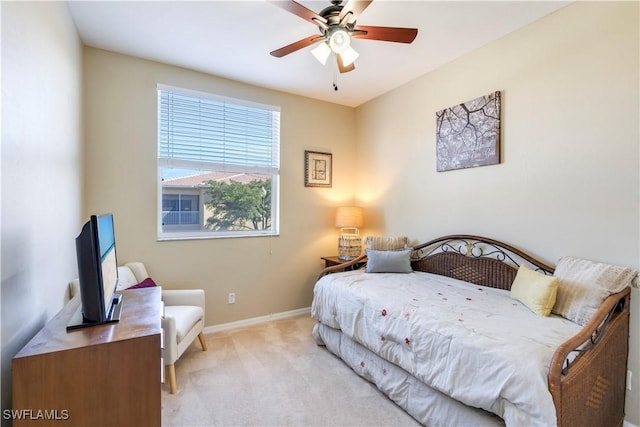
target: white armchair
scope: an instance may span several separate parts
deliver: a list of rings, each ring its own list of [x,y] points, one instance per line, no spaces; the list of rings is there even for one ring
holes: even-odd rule
[[[162,299],[164,303],[164,315],[161,322],[164,333],[164,347],[161,352],[167,369],[167,373],[171,393],[175,394],[177,390],[175,368],[174,364],[198,336],[202,349],[207,352],[207,345],[203,334],[205,307],[205,295],[203,289],[192,289],[188,290],[162,290]],[[119,282],[117,290],[124,290],[141,282],[149,276],[143,263],[135,262],[118,267]],[[78,279],[74,279],[70,284],[70,296],[73,297],[79,290]]]
[[[167,367],[171,393],[175,394],[177,390],[175,368],[174,364],[195,339],[197,335],[204,352],[208,350],[206,342],[203,334],[205,306],[205,295],[203,289],[194,289],[190,290],[162,290],[162,296],[165,306],[165,314],[162,320],[162,325],[165,335],[165,343],[163,351],[164,362]]]

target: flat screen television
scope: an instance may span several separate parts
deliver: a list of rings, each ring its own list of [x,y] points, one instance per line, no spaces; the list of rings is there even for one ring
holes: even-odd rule
[[[84,224],[80,233],[76,239],[76,248],[81,305],[67,327],[68,330],[97,325],[118,321],[122,307],[122,294],[115,294],[118,281],[117,261],[114,222],[112,213],[102,215],[92,215],[89,221]]]

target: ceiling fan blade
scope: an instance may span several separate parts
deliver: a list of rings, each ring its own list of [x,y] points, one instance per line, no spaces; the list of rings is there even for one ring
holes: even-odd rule
[[[321,35],[313,35],[297,41],[274,51],[270,52],[271,55],[279,58],[311,45],[325,38]]]
[[[364,0],[366,1],[358,0],[349,0],[340,13],[339,18],[341,22],[350,11],[352,16],[349,19],[350,22],[354,22],[358,17],[369,5],[374,0]]]
[[[336,56],[338,67],[340,73],[344,73],[349,72],[355,70],[355,65],[356,64],[352,63],[347,66],[344,65],[340,54],[336,54]]]
[[[270,1],[275,5],[297,16],[310,22],[315,25],[318,25],[318,21],[323,24],[327,24],[327,20],[313,11],[300,4],[293,0],[288,1]]]
[[[352,37],[364,39],[385,41],[403,43],[412,43],[417,36],[418,30],[414,28],[385,27],[375,26],[356,26],[352,35]],[[361,30],[365,33],[360,33]]]

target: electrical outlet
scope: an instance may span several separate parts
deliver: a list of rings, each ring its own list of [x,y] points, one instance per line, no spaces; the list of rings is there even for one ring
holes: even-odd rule
[[[627,370],[626,387],[627,390],[631,390],[632,389],[631,385],[632,379],[632,372],[631,370]]]
[[[235,302],[236,297],[235,293],[229,293],[228,296],[228,304],[234,304]]]

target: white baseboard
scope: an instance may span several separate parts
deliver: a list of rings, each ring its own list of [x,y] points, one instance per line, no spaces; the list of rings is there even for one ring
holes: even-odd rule
[[[214,333],[225,331],[258,324],[270,321],[304,315],[309,315],[311,310],[312,309],[309,307],[299,309],[252,318],[228,323],[204,327],[203,331],[205,334]]]
[[[623,427],[639,427],[629,422],[625,421],[623,421]]]

